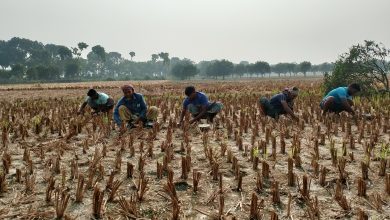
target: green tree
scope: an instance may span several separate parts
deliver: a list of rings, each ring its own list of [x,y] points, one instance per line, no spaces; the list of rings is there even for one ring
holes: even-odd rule
[[[234,67],[234,73],[238,75],[241,78],[244,74],[248,72],[248,67],[247,65],[243,63],[238,63],[240,64],[236,64]]]
[[[13,64],[11,71],[11,75],[16,79],[22,79],[25,73],[26,69],[24,65],[20,64],[15,64],[14,66]]]
[[[108,72],[109,72],[112,74],[109,76],[114,77],[118,77],[119,73],[119,66],[124,60],[124,59],[120,53],[116,52],[109,52],[106,57],[106,64],[105,64],[107,68]]]
[[[234,64],[231,62],[227,60],[223,59],[224,60],[218,60],[214,62],[213,62],[208,66],[206,71],[208,76],[211,76],[216,78],[220,76],[222,76],[223,79],[225,79],[225,76],[229,75],[233,72],[234,68]]]
[[[59,46],[58,51],[59,52],[57,52],[61,60],[64,61],[64,60],[72,58],[72,51],[68,48],[64,46]]]
[[[71,48],[72,50],[72,54],[78,57],[79,58],[80,58],[83,50],[89,47],[88,46],[87,44],[83,42],[79,42],[77,46],[78,47]]]
[[[383,44],[379,44],[372,41],[365,41],[364,44],[360,44],[352,46],[347,53],[341,55],[335,63],[332,73],[325,75],[325,82],[324,84],[327,91],[335,87],[348,84],[352,82],[356,82],[361,84],[365,91],[373,91],[384,90],[390,92],[388,75],[390,71],[390,66],[388,61],[390,57],[390,50],[386,48]]]
[[[286,74],[287,72],[286,63],[277,63],[279,64],[272,65],[271,68],[272,72],[277,73],[280,78],[281,73],[282,74]]]
[[[208,66],[213,62],[211,61],[199,61],[201,62],[197,63],[197,68],[199,71],[199,75],[203,76],[207,76],[207,70]]]
[[[87,49],[89,45],[83,42],[79,42],[78,44],[78,48],[81,52],[85,49]]]
[[[30,59],[32,54],[37,51],[42,51],[44,48],[43,44],[36,41],[32,41],[27,39],[15,37],[7,41],[4,41],[0,42],[0,65],[4,68],[17,64],[26,64],[29,59]]]
[[[10,63],[9,57],[7,53],[8,48],[7,48],[8,46],[6,41],[0,40],[0,66],[4,69],[8,67]]]
[[[39,66],[29,68],[26,73],[26,77],[31,80],[45,80],[43,81],[50,80],[55,80],[59,79],[60,73],[59,67],[51,65],[47,66],[41,65],[37,65]]]
[[[110,62],[116,65],[120,64],[124,59],[123,59],[121,54],[117,52],[109,52],[106,57],[107,57],[107,62]]]
[[[93,47],[92,48],[92,52],[95,56],[96,57],[92,56],[91,57],[96,58],[98,59],[94,61],[98,61],[93,63],[97,66],[96,70],[100,70],[101,71],[96,73],[99,75],[100,74],[104,74],[104,64],[106,60],[106,54],[105,50],[102,46],[98,45],[97,45]]]
[[[151,60],[154,64],[156,62],[159,57],[160,56],[156,54],[152,54],[151,56]]]
[[[50,56],[49,52],[43,49],[35,49],[37,50],[32,50],[29,54],[31,55],[24,61],[26,62],[21,62],[28,66],[45,65],[49,65],[50,63],[54,63]]]
[[[266,73],[270,73],[271,71],[270,64],[264,61],[257,61],[257,62],[253,64],[250,66],[251,72],[258,75],[259,77],[260,73],[263,77]]]
[[[105,62],[106,60],[106,54],[105,50],[102,46],[98,45],[97,45],[93,47],[92,48],[92,52],[98,56],[101,60],[101,62]]]
[[[170,63],[169,54],[170,53],[162,52],[157,55],[163,60],[163,64],[165,71],[164,70],[161,72],[168,72],[169,67]]]
[[[33,80],[38,79],[38,75],[35,67],[31,67],[27,69],[26,74],[26,78],[29,80]]]
[[[287,74],[288,72],[291,78],[293,72],[295,75],[295,72],[297,68],[296,69],[297,64],[295,63],[287,63],[286,66],[287,70]]]
[[[131,51],[129,54],[131,58],[131,62],[132,61],[134,56],[136,55],[135,52]]]
[[[180,79],[181,80],[188,79],[195,76],[198,72],[198,70],[196,66],[194,65],[192,61],[188,60],[182,60],[184,61],[180,61],[175,64],[174,65],[171,70],[171,74],[176,78]]]
[[[78,77],[80,73],[80,65],[78,61],[79,60],[72,60],[68,62],[67,62],[65,66],[65,78],[72,79]]]
[[[312,66],[310,62],[306,61],[304,61],[300,63],[298,69],[299,67],[299,71],[303,73],[306,78],[306,76],[307,72],[311,70],[311,66]]]
[[[0,83],[8,82],[10,79],[12,75],[10,71],[4,69],[0,69]]]
[[[168,64],[170,60],[169,57],[169,53],[163,52],[159,53],[158,55],[163,61],[164,65]]]

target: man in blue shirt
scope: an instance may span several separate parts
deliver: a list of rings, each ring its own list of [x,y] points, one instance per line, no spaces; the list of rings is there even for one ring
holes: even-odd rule
[[[82,114],[84,113],[84,109],[87,105],[91,107],[94,111],[92,114],[97,114],[101,112],[104,113],[112,113],[112,110],[114,106],[114,100],[111,98],[106,94],[101,92],[97,92],[96,90],[92,89],[90,89],[87,94],[87,96],[85,100],[81,106],[78,112],[78,114]]]
[[[184,117],[187,111],[189,111],[193,117],[190,121],[191,124],[201,119],[207,119],[211,122],[213,122],[214,117],[221,111],[223,107],[222,103],[218,102],[216,102],[210,103],[207,97],[204,93],[200,92],[197,92],[193,86],[189,86],[185,88],[185,93],[186,97],[183,103],[183,107],[180,118],[180,122],[178,122],[182,125]]]
[[[294,87],[290,89],[288,88],[286,89],[282,92],[278,94],[273,96],[270,100],[264,97],[260,98],[260,110],[262,114],[269,116],[273,118],[278,119],[280,115],[287,114],[289,114],[293,119],[298,121],[298,117],[294,114],[293,109],[293,101],[298,95],[299,89],[296,87]]]
[[[356,95],[357,93],[361,91],[360,85],[356,83],[352,83],[347,87],[339,87],[330,91],[323,99],[320,104],[320,106],[323,111],[323,115],[324,115],[329,112],[339,113],[343,111],[347,111],[348,112],[354,116],[356,114],[355,113],[351,106],[353,106],[352,96]]]
[[[132,85],[126,85],[121,87],[124,95],[118,102],[115,108],[114,113],[114,119],[116,123],[119,127],[124,128],[125,124],[129,128],[133,128],[135,124],[137,124],[142,121],[145,127],[152,122],[157,120],[158,112],[158,108],[154,106],[147,108],[143,95],[138,93],[135,93]]]

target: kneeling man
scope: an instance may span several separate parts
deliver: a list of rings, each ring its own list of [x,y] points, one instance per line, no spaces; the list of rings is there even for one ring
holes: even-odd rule
[[[355,116],[355,111],[353,110],[351,106],[353,106],[352,96],[356,95],[357,93],[361,91],[360,85],[356,83],[352,83],[347,87],[339,87],[330,91],[323,99],[320,104],[320,106],[323,111],[323,115],[324,115],[329,112],[333,112],[337,114],[338,114],[343,111],[348,111],[351,115]]]
[[[189,111],[193,117],[190,121],[191,124],[202,119],[206,119],[210,122],[213,122],[214,117],[222,110],[223,104],[219,102],[209,102],[208,97],[204,93],[196,91],[193,86],[189,86],[185,88],[185,95],[187,96],[184,101],[179,123],[182,125],[184,117],[187,111]]]
[[[135,93],[132,85],[126,85],[121,87],[124,95],[118,102],[115,108],[114,113],[114,119],[116,123],[119,127],[126,125],[128,129],[134,128],[136,123],[143,122],[144,127],[152,127],[153,122],[157,120],[158,114],[158,108],[154,106],[147,108],[143,95],[138,93]]]

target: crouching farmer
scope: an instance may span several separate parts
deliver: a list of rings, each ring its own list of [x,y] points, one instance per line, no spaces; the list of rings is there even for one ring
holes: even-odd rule
[[[355,112],[352,108],[353,105],[352,96],[356,95],[357,93],[361,91],[360,85],[355,83],[351,83],[348,87],[339,87],[330,91],[323,99],[320,104],[320,106],[323,111],[323,115],[327,114],[328,112],[332,112],[338,114],[343,111],[347,111],[349,113],[353,116],[355,116]]]
[[[97,92],[96,90],[92,89],[90,89],[87,94],[87,97],[81,106],[78,112],[78,114],[83,114],[84,110],[87,105],[93,109],[95,111],[91,114],[105,113],[109,113],[111,114],[115,103],[113,99],[111,98],[106,94],[101,92]]]
[[[273,96],[270,100],[264,97],[260,98],[260,110],[263,115],[266,115],[271,117],[275,119],[278,119],[280,115],[289,114],[294,120],[299,121],[298,117],[294,114],[293,109],[293,103],[294,99],[298,96],[299,89],[296,87],[294,87],[290,89],[286,89],[282,92]]]
[[[193,118],[189,122],[191,124],[202,119],[206,119],[210,122],[213,122],[214,117],[222,110],[223,104],[219,102],[209,102],[208,98],[205,94],[201,92],[197,92],[193,86],[185,87],[185,95],[187,96],[184,101],[179,124],[182,125],[184,117],[187,111],[189,111]]]
[[[114,113],[114,119],[117,125],[123,129],[126,125],[128,129],[134,128],[136,123],[143,122],[144,127],[152,127],[154,122],[157,120],[158,114],[158,108],[154,106],[147,108],[143,95],[138,93],[135,93],[132,85],[126,85],[121,87],[124,95],[118,102],[115,108]]]

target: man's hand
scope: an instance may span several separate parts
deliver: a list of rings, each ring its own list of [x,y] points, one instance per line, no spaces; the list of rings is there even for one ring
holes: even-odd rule
[[[281,101],[282,106],[286,113],[290,115],[295,121],[299,121],[299,119],[294,113],[290,107],[288,106],[287,102],[283,100],[284,101]]]
[[[84,114],[84,108],[86,107],[87,103],[88,102],[83,102],[79,109],[78,114]]]

